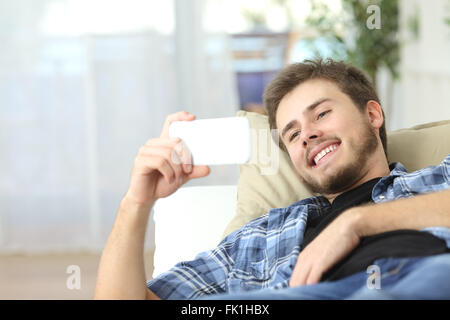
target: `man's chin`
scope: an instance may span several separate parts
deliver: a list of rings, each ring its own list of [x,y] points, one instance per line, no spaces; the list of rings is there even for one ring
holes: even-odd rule
[[[306,177],[301,175],[301,180],[303,184],[307,186],[310,191],[314,193],[318,193],[324,195],[331,194],[335,194],[347,189],[353,183],[356,176],[358,172],[358,165],[351,164],[339,170],[321,171],[320,176],[316,176],[318,172],[311,172],[314,173]]]
[[[326,181],[321,181],[323,180],[313,178],[310,176],[306,177],[302,175],[299,175],[300,179],[301,182],[313,193],[318,193],[322,194],[323,193]]]
[[[308,166],[302,171],[298,171],[301,180],[309,189],[312,193],[319,193],[323,195],[331,195],[341,193],[354,186],[358,181],[363,173],[363,169],[366,165],[369,159],[376,150],[378,143],[377,137],[367,122],[365,129],[361,134],[358,142],[350,140],[347,145],[347,153],[341,146],[339,160],[334,157],[323,163],[319,163],[319,167]]]

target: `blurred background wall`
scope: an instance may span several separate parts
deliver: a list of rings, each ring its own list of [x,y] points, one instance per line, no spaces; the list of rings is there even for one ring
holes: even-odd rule
[[[186,110],[202,118],[233,116],[240,109],[264,113],[261,94],[264,87],[284,65],[318,55],[348,61],[364,69],[376,84],[387,116],[387,130],[394,130],[426,122],[450,119],[450,0],[380,0],[374,1],[265,0],[0,0],[0,254],[0,288],[8,288],[0,297],[8,297],[12,279],[7,273],[32,260],[7,260],[11,254],[44,255],[86,252],[93,255],[92,263],[96,263],[112,226],[119,203],[127,188],[134,158],[139,148],[148,139],[159,135],[165,116],[179,110]],[[238,170],[234,165],[213,167],[210,177],[187,183],[191,185],[237,184]],[[154,247],[153,223],[150,218],[146,248],[151,253]],[[378,7],[381,21],[375,20]],[[22,297],[19,289],[14,297]]]
[[[2,0],[0,10],[1,49],[0,54],[0,116],[1,122],[0,151],[1,188],[0,197],[0,251],[39,251],[77,249],[101,250],[108,235],[120,200],[127,188],[133,162],[139,148],[151,137],[159,136],[165,116],[179,110],[188,110],[199,118],[233,116],[238,109],[227,38],[223,32],[210,33],[202,28],[203,1],[130,1],[30,0],[8,1]],[[228,173],[231,168],[218,168],[210,178],[210,183],[233,183]]]

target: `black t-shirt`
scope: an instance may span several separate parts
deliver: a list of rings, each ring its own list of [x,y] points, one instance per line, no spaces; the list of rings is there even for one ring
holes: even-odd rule
[[[392,257],[404,257],[427,256],[448,252],[445,241],[436,237],[429,233],[415,230],[395,230],[361,238],[360,243],[349,255],[340,261],[322,276],[321,281],[332,281],[340,279],[361,271],[365,271],[367,267],[373,264],[374,260],[381,258]],[[372,189],[381,178],[375,178],[359,186],[336,197],[331,206],[331,210],[327,213],[308,221],[302,245],[303,249],[342,212],[352,207],[372,202]]]

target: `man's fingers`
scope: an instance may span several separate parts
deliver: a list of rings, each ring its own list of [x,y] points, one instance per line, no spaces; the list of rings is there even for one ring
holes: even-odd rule
[[[209,175],[210,171],[209,166],[194,166],[192,162],[192,155],[190,151],[182,140],[178,138],[155,138],[147,141],[145,145],[141,147],[139,154],[142,156],[149,156],[147,157],[155,156],[164,157],[173,169],[175,173],[175,178],[178,182],[182,177],[181,185],[191,179],[200,178]]]
[[[307,278],[310,271],[309,268],[307,269],[303,269],[297,277],[295,284],[297,286],[305,285],[306,283]]]
[[[185,111],[181,111],[176,113],[168,115],[163,126],[163,127],[160,138],[168,138],[169,136],[169,130],[170,124],[176,121],[191,121],[195,119],[195,116]]]
[[[299,257],[292,273],[291,280],[290,278],[289,285],[292,287],[296,286],[300,286],[306,284],[306,281],[310,272],[310,266],[307,262],[307,260],[303,259],[300,255]]]
[[[170,184],[176,181],[176,174],[173,168],[165,157],[157,155],[152,155],[151,157],[143,156],[142,155],[136,159],[135,163],[140,167],[144,167],[144,171],[150,169],[157,170],[166,180]]]
[[[192,179],[204,177],[210,174],[210,167],[208,166],[193,166],[192,168],[192,172],[188,175],[187,179]]]
[[[317,267],[312,267],[308,276],[306,280],[306,284],[309,285],[315,284],[319,282],[322,276],[322,272],[320,271],[321,269]]]
[[[171,151],[171,159],[174,164],[179,165],[181,164],[184,172],[188,175],[192,170],[192,156],[190,151],[187,147],[185,143],[179,138],[158,138],[154,139],[151,139],[146,142],[144,146],[152,147],[163,148],[167,149]]]
[[[179,155],[179,159],[181,162],[184,173],[189,174],[192,172],[192,156],[190,151],[186,145],[183,141],[180,141],[174,148],[178,155]]]
[[[173,175],[171,175],[170,181],[174,182],[174,179],[179,179],[182,174],[181,161],[179,157],[175,151],[171,148],[166,148],[162,147],[158,148],[147,146],[142,146],[139,152],[139,156],[142,158],[157,158],[155,159],[163,158],[173,171]],[[164,163],[158,162],[162,165]],[[155,168],[158,169],[160,168]]]
[[[172,137],[168,138],[152,138],[145,142],[147,143],[143,144],[146,146],[157,147],[168,147],[173,148],[182,141],[180,138],[176,137]]]

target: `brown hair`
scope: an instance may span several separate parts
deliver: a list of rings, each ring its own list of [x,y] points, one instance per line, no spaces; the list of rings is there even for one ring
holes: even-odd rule
[[[263,97],[264,101],[264,105],[268,114],[270,129],[276,129],[276,114],[279,104],[285,95],[289,93],[302,83],[308,80],[315,79],[323,79],[332,81],[341,89],[343,93],[347,94],[356,105],[361,112],[364,112],[368,101],[373,100],[380,104],[375,88],[362,71],[354,67],[343,62],[338,62],[331,59],[324,60],[320,58],[312,60],[306,60],[302,63],[294,63],[284,68],[268,85],[265,89]],[[380,137],[387,159],[387,141],[385,125],[385,120],[379,130]],[[280,139],[279,141],[281,149],[287,152],[285,145]],[[384,111],[382,111],[384,120],[385,118]]]

